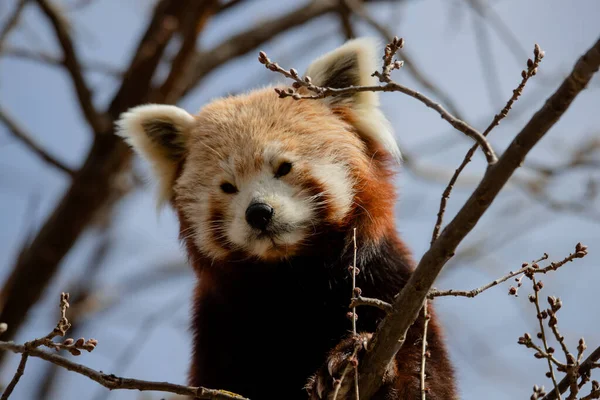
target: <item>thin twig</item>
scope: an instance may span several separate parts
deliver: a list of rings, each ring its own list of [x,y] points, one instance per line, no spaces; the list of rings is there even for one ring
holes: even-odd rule
[[[56,326],[49,334],[42,338],[30,341],[23,344],[23,348],[27,350],[22,353],[20,362],[14,376],[2,395],[0,400],[4,400],[8,399],[24,373],[25,367],[31,350],[43,345],[56,348],[57,351],[62,344],[52,342],[53,338],[59,335],[64,336],[69,328],[70,325],[66,317],[66,310],[69,306],[68,301],[69,297],[68,293],[62,293],[60,304],[61,316]],[[4,330],[6,324],[4,324],[3,329]]]
[[[83,75],[83,70],[80,64],[71,35],[65,23],[64,17],[61,15],[56,7],[46,0],[36,0],[40,8],[49,20],[52,26],[63,51],[64,61],[64,65],[70,75],[75,88],[81,109],[86,119],[96,134],[104,133],[111,129],[111,124],[107,116],[98,112],[93,103],[92,94]]]
[[[163,382],[158,382],[119,377],[111,374],[106,374],[92,369],[81,364],[75,363],[64,357],[38,349],[28,349],[23,345],[19,345],[12,342],[8,342],[0,341],[0,348],[11,351],[15,353],[23,353],[27,352],[30,356],[40,358],[73,372],[85,376],[111,390],[116,390],[120,389],[124,390],[157,391],[190,396],[202,399],[229,400],[242,400],[244,397],[222,390],[209,389],[201,387],[192,387]]]
[[[64,67],[64,63],[63,59],[52,54],[41,51],[11,46],[12,47],[6,47],[0,52],[0,56],[7,57],[12,57],[25,60],[29,60],[38,63],[43,63],[55,67]],[[92,71],[108,75],[114,78],[121,78],[123,74],[123,71],[116,67],[101,61],[86,61],[82,68],[87,71]]]
[[[482,148],[489,165],[493,164],[498,160],[491,145],[480,132],[450,113],[440,104],[419,92],[411,89],[391,80],[388,72],[392,69],[399,68],[402,64],[398,62],[392,63],[391,57],[385,59],[381,73],[375,70],[374,74],[384,84],[365,86],[351,86],[343,88],[322,87],[312,84],[310,77],[301,78],[294,69],[286,70],[270,60],[264,52],[260,52],[259,60],[268,69],[281,74],[288,78],[293,80],[296,88],[303,87],[314,94],[303,95],[291,89],[286,90],[280,89],[275,89],[281,98],[290,97],[296,100],[305,99],[322,99],[328,97],[344,96],[361,92],[400,92],[418,100],[428,107],[436,111],[446,121],[456,129],[473,139]],[[395,38],[385,49],[389,48],[395,41],[400,43],[401,39]]]
[[[16,371],[13,377],[0,398],[0,400],[6,400],[9,398],[24,372],[28,358],[29,357],[28,353],[23,353],[20,362]]]
[[[387,312],[391,312],[393,310],[393,306],[391,304],[379,299],[374,298],[370,298],[358,296],[351,300],[350,307],[369,306],[375,307]]]
[[[451,113],[459,119],[463,119],[462,114],[459,110],[458,107],[451,97],[435,84],[423,73],[421,68],[417,66],[413,58],[404,51],[403,54],[404,65],[409,74],[423,87],[439,99],[441,103],[445,105]],[[369,13],[363,2],[356,0],[343,0],[350,10],[378,32],[381,37],[387,42],[391,42],[395,36],[392,32]]]
[[[239,56],[245,54],[259,45],[271,39],[280,33],[293,28],[337,9],[339,0],[312,0],[307,4],[292,10],[287,14],[264,21],[248,30],[232,36],[224,40],[218,45],[210,50],[198,52],[195,56],[194,64],[191,70],[195,72],[189,80],[181,97],[186,96],[194,87],[198,85],[205,76],[216,68]]]
[[[507,116],[513,105],[517,101],[529,79],[537,73],[537,69],[544,55],[537,43],[534,48],[534,60],[528,59],[527,64],[527,69],[521,72],[522,79],[517,88],[513,90],[513,94],[504,107],[499,113],[495,115],[492,121],[483,133],[483,137],[487,137],[490,132]],[[480,143],[475,143],[468,151],[459,167],[455,171],[444,191],[441,198],[439,210],[437,214],[437,218],[432,235],[430,246],[438,238],[442,224],[447,202],[453,188],[457,181],[459,176],[472,158]]]
[[[554,369],[552,364],[553,358],[548,350],[549,347],[547,342],[546,335],[544,327],[543,320],[539,303],[539,297],[538,293],[541,288],[536,281],[534,276],[531,278],[532,282],[534,291],[534,302],[536,309],[536,317],[538,321],[540,330],[542,343],[544,348],[544,351],[547,356],[547,360],[550,376],[553,383],[556,394],[558,400],[561,400],[560,392],[558,386],[554,373]]]
[[[480,183],[454,218],[446,227],[431,247],[423,256],[406,284],[394,301],[394,311],[383,318],[373,336],[369,349],[361,361],[359,370],[362,400],[368,400],[381,386],[383,377],[390,362],[404,343],[408,329],[412,326],[434,282],[447,262],[453,255],[458,245],[475,226],[513,174],[523,163],[526,156],[532,149],[567,110],[579,93],[583,90],[600,67],[600,38],[577,61],[571,72],[565,79],[557,90],[553,93],[516,136],[496,164],[488,168]]]
[[[541,261],[545,260],[549,257],[546,253],[540,259],[533,261],[531,265],[525,262],[519,270],[510,272],[506,275],[478,288],[467,291],[463,291],[451,289],[442,291],[433,289],[429,292],[428,297],[430,299],[443,296],[459,296],[472,298],[487,290],[516,276],[521,275],[517,280],[519,283],[524,274],[545,274],[551,271],[555,271],[567,263],[583,257],[587,255],[587,247],[579,243],[576,246],[575,251],[560,261],[556,262],[551,262],[548,266],[541,268],[536,264]],[[516,288],[511,287],[510,294],[516,295]]]
[[[179,51],[171,62],[170,70],[168,75],[157,89],[155,93],[150,96],[151,100],[156,97],[168,104],[175,103],[185,89],[186,81],[182,77],[189,76],[196,49],[196,44],[199,34],[198,27],[204,25],[209,18],[213,15],[218,7],[217,1],[211,0],[209,1],[203,1],[191,2],[185,16],[180,23],[179,31],[182,41]]]
[[[62,163],[49,154],[38,144],[34,140],[13,118],[8,112],[0,107],[0,120],[8,129],[10,133],[24,144],[44,161],[52,166],[69,175],[69,176],[73,176],[75,172],[73,170]]]
[[[600,389],[597,389],[593,391],[588,395],[583,397],[579,400],[585,400],[600,399]]]
[[[358,294],[356,288],[356,276],[359,272],[357,266],[357,249],[356,232],[356,228],[353,228],[353,241],[354,249],[353,256],[352,279],[352,298],[356,297]],[[358,363],[352,363],[354,368],[354,377],[355,399],[358,400],[360,399],[359,385],[358,368]],[[356,308],[354,307],[352,308],[353,316],[352,320],[353,328],[353,334],[357,336],[357,332],[356,325],[357,319]],[[357,356],[355,353],[353,358]],[[357,354],[358,348],[355,351]]]
[[[4,44],[10,33],[17,26],[22,13],[24,9],[26,4],[30,0],[19,0],[14,9],[12,14],[7,20],[5,24],[0,32],[0,54],[4,49]]]
[[[338,13],[342,32],[346,40],[354,39],[356,36],[355,30],[351,20],[351,13],[346,3],[346,0],[340,0],[339,2]]]
[[[358,269],[356,265],[357,255],[356,229],[357,228],[353,228],[353,239],[354,249],[352,271],[351,270],[352,276],[352,289],[351,298],[352,300],[356,298],[358,294],[356,291],[356,276],[358,272]],[[356,307],[352,305],[352,326],[353,334],[356,335],[357,333],[356,322],[357,320]]]
[[[564,341],[564,336],[561,335],[559,331],[556,323],[551,320],[549,322],[549,326],[555,338],[560,345],[563,352],[567,361],[567,362],[572,359],[575,360],[575,359],[569,351]],[[551,313],[551,317],[552,319],[552,315]]]
[[[7,339],[15,334],[23,323],[28,311],[38,300],[58,270],[61,261],[100,211],[111,208],[125,193],[120,185],[114,185],[129,168],[132,154],[131,149],[119,138],[113,135],[96,135],[88,155],[62,199],[41,224],[37,234],[31,239],[30,244],[15,262],[2,290],[4,302],[0,315],[0,320],[10,324],[11,330],[2,336]],[[172,35],[172,28],[186,11],[191,0],[159,0],[156,5],[143,34],[132,52],[132,59],[124,69],[123,77],[116,94],[112,98],[107,112],[113,120],[129,108],[148,101],[147,96],[157,69],[164,59],[164,53]],[[211,72],[228,62],[255,49],[258,45],[272,40],[282,33],[333,10],[336,5],[331,1],[319,0],[310,2],[308,6],[293,10],[288,13],[254,25],[242,32],[225,38],[212,48],[197,57],[192,82],[197,85]],[[191,84],[186,89],[188,93],[193,88]],[[0,350],[0,360],[6,352]]]
[[[361,346],[360,342],[355,345],[354,350],[350,357],[350,362],[347,363],[341,376],[340,379],[335,381],[334,386],[333,400],[337,400],[337,398],[343,383],[343,381],[352,368],[357,368],[357,366],[352,362],[356,357],[359,350]],[[358,397],[355,399],[358,400]]]
[[[586,360],[581,363],[579,369],[579,374],[582,375],[588,374],[592,368],[596,365],[596,361],[600,360],[600,345],[586,358]],[[559,383],[558,386],[560,393],[564,393],[569,388],[570,384],[570,380],[569,376],[565,376]],[[541,400],[557,400],[555,391],[551,391]]]
[[[39,349],[40,345],[58,350],[63,349],[69,350],[74,355],[79,355],[77,349],[93,350],[97,342],[91,339],[86,342],[82,338],[75,341],[68,339],[61,343],[52,342],[52,339],[58,336],[65,336],[71,326],[66,315],[69,304],[69,294],[63,292],[61,296],[60,305],[61,316],[55,328],[46,336],[25,343],[21,345],[10,342],[0,341],[0,349],[8,350],[28,356],[40,358],[66,369],[88,377],[110,390],[123,389],[146,391],[158,391],[190,396],[202,399],[235,400],[245,400],[245,398],[234,393],[228,391],[178,385],[165,382],[156,382],[117,377],[112,374],[105,374],[69,360],[59,355],[51,354]],[[24,369],[24,362],[23,357],[19,368]],[[3,394],[2,400],[6,399]]]
[[[428,325],[430,318],[428,310],[428,300],[426,299],[424,300],[423,309],[424,318],[423,335],[422,343],[421,364],[420,379],[421,395],[421,399],[426,400],[427,394],[427,389],[425,385],[426,374],[425,370],[426,364],[426,359],[428,355],[428,349],[427,351],[428,344],[427,339]]]

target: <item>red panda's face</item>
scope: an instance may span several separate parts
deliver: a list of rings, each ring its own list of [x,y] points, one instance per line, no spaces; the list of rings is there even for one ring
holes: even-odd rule
[[[377,151],[400,157],[386,120],[379,110],[376,94],[366,92],[320,100],[306,100],[280,99],[271,87],[244,95],[218,100],[206,106],[194,117],[176,106],[156,105],[139,106],[124,114],[119,122],[120,133],[152,164],[160,186],[161,201],[171,201],[181,217],[183,238],[192,241],[199,252],[213,259],[225,259],[232,256],[276,260],[301,254],[312,246],[324,231],[346,229],[350,218],[362,213],[373,222],[374,232],[382,226],[372,216],[391,206],[381,202],[377,205],[377,190],[386,179],[373,164]],[[371,73],[377,68],[371,41],[357,39],[313,62],[307,72],[316,85],[332,87],[373,84]]]
[[[364,143],[349,125],[338,117],[324,104],[313,102],[298,102],[291,99],[279,99],[272,89],[265,89],[248,95],[220,100],[208,106],[198,115],[190,136],[188,153],[174,187],[174,201],[191,226],[190,234],[200,251],[212,257],[221,258],[234,253],[269,260],[294,256],[312,243],[311,239],[328,227],[341,227],[352,206],[357,182],[356,169],[369,162]]]

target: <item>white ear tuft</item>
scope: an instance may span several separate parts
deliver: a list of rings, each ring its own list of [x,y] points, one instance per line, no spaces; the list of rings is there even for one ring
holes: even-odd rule
[[[306,71],[306,75],[311,77],[313,83],[318,86],[341,88],[352,86],[368,86],[376,84],[376,79],[371,76],[378,68],[377,56],[378,42],[372,38],[361,38],[348,41],[343,45],[313,61]],[[336,104],[343,103],[368,103],[374,106],[378,105],[377,94],[372,92],[361,92],[348,97],[330,97],[326,100]]]
[[[169,200],[172,194],[172,187],[179,162],[185,157],[187,140],[195,122],[194,117],[184,110],[176,106],[166,105],[149,104],[135,107],[122,114],[116,123],[118,135],[122,136],[142,157],[149,161],[158,180],[159,188],[158,200],[160,205]]]
[[[318,86],[338,88],[353,86],[366,86],[377,85],[377,80],[371,75],[380,68],[381,58],[378,54],[378,42],[372,38],[361,38],[348,41],[343,45],[313,61],[308,68],[305,75],[310,76],[314,84]],[[397,161],[401,161],[401,155],[395,140],[389,123],[379,108],[379,97],[377,92],[360,92],[345,96],[329,97],[322,100],[332,107],[348,107],[353,110],[357,118],[354,124],[361,134],[368,139],[376,142],[392,155]]]

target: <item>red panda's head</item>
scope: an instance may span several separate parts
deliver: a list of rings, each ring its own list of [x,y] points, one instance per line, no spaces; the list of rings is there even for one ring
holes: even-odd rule
[[[234,255],[269,260],[278,260],[308,251],[328,231],[342,232],[356,227],[362,236],[376,242],[393,224],[393,190],[388,162],[399,159],[400,155],[387,121],[379,109],[377,94],[368,92],[317,100],[280,99],[271,87],[242,95],[215,100],[194,116],[177,107],[165,105],[142,105],[129,110],[118,122],[119,133],[152,164],[159,186],[161,202],[170,201],[177,210],[182,224],[182,236],[190,240],[201,254],[214,259],[225,259]],[[378,68],[374,43],[366,38],[352,41],[314,61],[306,72],[315,85],[333,87],[374,84],[371,74]]]

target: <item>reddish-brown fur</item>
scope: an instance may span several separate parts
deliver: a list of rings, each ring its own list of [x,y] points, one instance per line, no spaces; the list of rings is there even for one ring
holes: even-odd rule
[[[351,322],[346,318],[353,283],[348,269],[354,259],[353,228],[358,242],[356,283],[364,295],[392,302],[411,275],[415,263],[403,242],[397,236],[394,217],[395,192],[393,174],[399,154],[392,133],[378,107],[377,94],[366,92],[314,101],[296,101],[290,98],[279,99],[270,87],[243,95],[213,101],[195,116],[175,106],[147,105],[136,107],[121,116],[118,131],[151,163],[159,184],[159,200],[170,200],[180,219],[180,234],[197,277],[191,326],[194,335],[190,379],[192,385],[229,390],[255,400],[332,399],[334,378],[338,378],[359,338],[369,338],[385,315],[380,309],[365,307],[359,309],[358,336],[350,335]],[[376,61],[371,40],[354,40],[313,62],[307,72],[315,85],[339,87],[346,85],[372,85]],[[375,400],[420,399],[420,369],[423,320],[421,316],[409,330],[405,342],[385,376]],[[456,395],[453,373],[437,321],[433,313],[427,338],[431,355],[427,362],[428,400],[454,399]],[[348,378],[339,399],[352,397]]]
[[[190,384],[229,390],[254,399],[304,399],[309,397],[302,385],[316,372],[317,378],[326,379],[329,373],[325,367],[329,350],[342,343],[337,351],[344,351],[344,342],[351,325],[345,316],[351,293],[350,279],[347,268],[352,262],[352,229],[356,227],[359,247],[358,266],[362,272],[357,278],[357,284],[366,296],[392,301],[410,275],[414,262],[405,246],[396,234],[393,213],[395,197],[390,156],[383,148],[361,137],[352,124],[352,110],[340,108],[327,117],[343,122],[348,141],[345,145],[353,152],[349,161],[351,174],[356,178],[354,204],[344,220],[335,220],[327,207],[322,208],[317,217],[321,224],[309,242],[289,249],[294,255],[285,259],[261,260],[233,250],[223,258],[213,258],[201,252],[188,233],[192,225],[182,207],[182,200],[176,194],[172,201],[181,222],[181,235],[198,278],[193,304],[194,351],[190,373]],[[406,342],[397,355],[394,371],[375,398],[383,400],[412,399],[420,396],[419,380],[422,322],[421,316],[409,331]],[[427,362],[428,400],[456,398],[453,373],[434,313],[429,326],[428,340],[431,357]],[[311,124],[328,113],[325,108],[315,103],[294,102],[281,107],[278,113],[292,112]],[[379,309],[360,308],[358,326],[361,331],[373,332],[383,316]],[[301,135],[287,146],[299,152],[314,151],[319,147],[340,146],[340,142],[327,144],[328,138],[311,138],[310,150],[306,149]],[[294,176],[294,184],[318,193],[325,189],[309,173]],[[245,174],[261,165],[244,158],[237,167]],[[211,204],[211,219],[220,220],[221,207],[216,198]],[[284,119],[263,129],[281,129]],[[214,245],[227,251],[226,244],[215,241]],[[186,167],[185,159],[179,169],[178,178]],[[246,108],[253,103],[243,99]],[[309,127],[304,135],[311,135]]]

